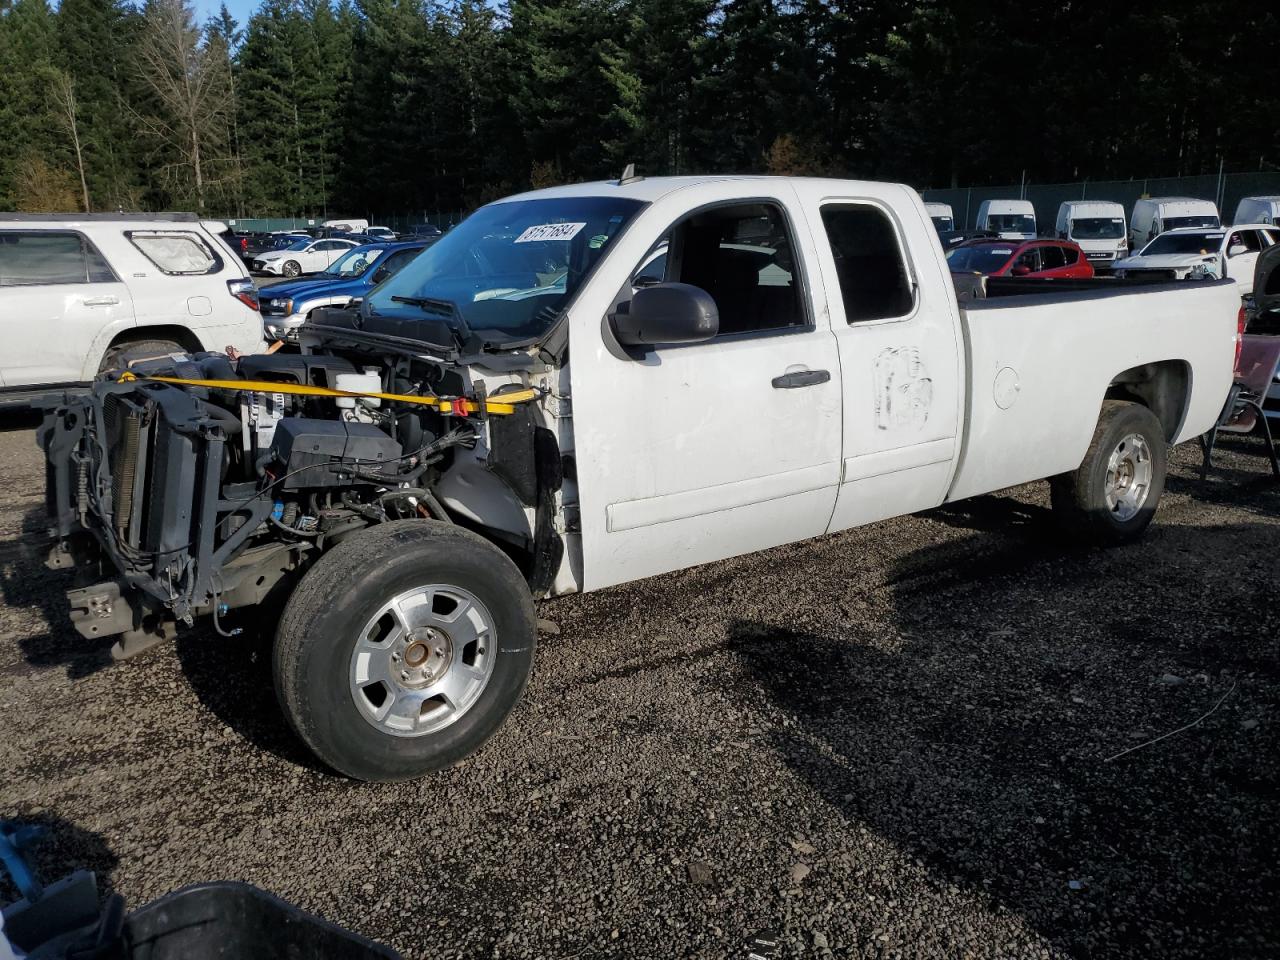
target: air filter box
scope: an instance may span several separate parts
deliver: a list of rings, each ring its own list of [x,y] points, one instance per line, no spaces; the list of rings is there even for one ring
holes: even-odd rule
[[[385,464],[402,456],[401,446],[375,425],[358,422],[297,418],[285,418],[278,423],[270,450],[273,474],[283,479],[279,487],[286,490],[315,487],[344,486],[361,482],[354,474],[358,471],[383,472]]]

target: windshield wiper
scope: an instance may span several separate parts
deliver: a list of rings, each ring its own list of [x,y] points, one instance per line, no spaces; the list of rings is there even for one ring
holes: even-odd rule
[[[446,319],[446,324],[454,336],[457,347],[461,349],[471,334],[470,328],[458,307],[453,301],[441,298],[392,295],[390,300],[416,307],[435,314],[443,315]]]
[[[403,303],[446,315],[448,317],[460,319],[460,315],[456,304],[449,300],[440,298],[393,295],[389,298],[395,302]]]

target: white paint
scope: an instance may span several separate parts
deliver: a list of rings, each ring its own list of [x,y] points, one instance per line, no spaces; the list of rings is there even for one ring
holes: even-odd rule
[[[570,369],[553,374],[560,395],[571,394],[572,420],[544,407],[565,451],[575,455],[578,479],[561,493],[569,504],[576,495],[581,531],[566,534],[567,555],[552,592],[603,587],[910,512],[1075,469],[1094,433],[1105,390],[1118,373],[1151,361],[1185,361],[1191,368],[1191,397],[1176,440],[1197,436],[1214,421],[1231,381],[1238,293],[1233,285],[1201,285],[1050,302],[1013,297],[961,312],[932,224],[918,195],[901,185],[844,181],[742,177],[650,179],[631,184],[590,184],[539,191],[539,197],[621,194],[649,204],[614,242],[568,312]],[[661,348],[631,359],[606,345],[606,315],[659,239],[682,217],[709,203],[770,199],[785,208],[792,227],[794,271],[807,293],[813,326],[780,334],[722,338],[705,343]],[[848,323],[821,214],[823,204],[875,205],[891,218],[916,296],[905,316]],[[450,471],[446,503],[466,507],[487,471]],[[830,381],[802,389],[774,389],[770,380],[790,369],[830,371]],[[526,514],[503,520],[503,529],[531,528]],[[502,499],[497,489],[481,499]]]
[[[1001,410],[1008,410],[1016,400],[1020,387],[1020,382],[1016,371],[1012,368],[1007,366],[1000,369],[997,374],[993,386],[993,400]]]
[[[148,326],[175,325],[188,329],[205,349],[223,349],[230,345],[247,354],[263,348],[262,316],[229,293],[227,282],[248,277],[238,257],[210,230],[217,222],[77,219],[51,216],[46,219],[0,219],[0,241],[6,236],[36,233],[74,233],[92,245],[111,268],[114,278],[13,285],[0,276],[0,384],[12,388],[92,380],[111,341],[121,333]],[[172,236],[188,235],[217,253],[222,265],[210,274],[165,275],[125,234],[136,230],[153,236],[160,229]]]

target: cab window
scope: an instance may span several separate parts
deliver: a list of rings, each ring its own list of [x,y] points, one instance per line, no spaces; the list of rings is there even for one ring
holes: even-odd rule
[[[717,302],[720,336],[776,331],[807,326],[790,229],[780,207],[771,203],[748,203],[702,210],[677,223],[666,238],[666,253],[655,257],[660,241],[638,270],[635,280],[639,286],[664,281],[690,284],[706,291]]]
[[[910,314],[914,304],[914,291],[893,223],[884,211],[872,204],[826,204],[820,213],[836,267],[836,275],[848,323],[897,318]]]

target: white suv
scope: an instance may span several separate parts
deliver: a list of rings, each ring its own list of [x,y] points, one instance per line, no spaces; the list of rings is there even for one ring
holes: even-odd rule
[[[234,348],[247,354],[263,348],[263,326],[255,287],[241,261],[218,235],[227,228],[217,221],[202,221],[193,215],[32,215],[0,213],[0,353],[0,403],[21,402],[40,389],[86,383],[101,371],[136,358],[176,352]]]

